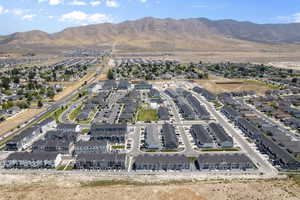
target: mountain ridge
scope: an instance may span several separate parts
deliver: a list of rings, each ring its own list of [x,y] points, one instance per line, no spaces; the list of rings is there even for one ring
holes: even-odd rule
[[[59,32],[50,34],[42,31],[36,30],[25,32],[18,32],[5,36],[1,36],[0,42],[0,46],[16,46],[20,47],[25,46],[33,46],[45,47],[50,45],[59,47],[72,46],[109,46],[117,43],[119,47],[128,48],[138,48],[163,50],[180,49],[187,49],[194,50],[206,48],[226,48],[246,48],[250,46],[292,44],[300,45],[300,23],[282,24],[258,24],[248,21],[242,22],[230,19],[218,20],[212,20],[205,18],[174,19],[170,18],[162,19],[151,17],[134,20],[129,20],[115,24],[111,23],[94,24],[67,28]]]

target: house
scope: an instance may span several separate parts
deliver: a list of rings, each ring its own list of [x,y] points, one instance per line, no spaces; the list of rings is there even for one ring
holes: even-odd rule
[[[56,131],[48,131],[44,136],[45,140],[65,140],[72,141],[74,142],[78,140],[78,135],[81,133],[77,132],[66,132],[58,131],[54,130]]]
[[[127,80],[120,80],[118,84],[118,90],[128,90],[130,86],[130,82]]]
[[[105,124],[99,125],[93,124],[90,131],[91,140],[108,140],[109,142],[120,143],[125,143],[125,136],[127,133],[127,125],[125,124]]]
[[[13,115],[14,115],[21,111],[21,109],[19,107],[15,106],[12,107],[7,110],[7,112],[8,114]]]
[[[61,123],[57,125],[57,131],[66,132],[80,132],[80,125],[74,124],[67,124]]]
[[[23,131],[19,134],[15,136],[6,143],[6,145],[5,149],[8,151],[18,151],[22,150],[28,146],[35,136],[36,135],[40,134],[40,129],[37,127],[31,127],[33,128],[29,128]]]
[[[270,160],[271,160],[273,165],[278,165],[282,168],[287,169],[299,169],[300,167],[300,162],[291,154],[285,149],[281,147],[277,144],[269,137],[263,134],[262,133],[258,139],[257,139],[256,143],[260,151],[269,155]]]
[[[105,81],[104,82],[104,83],[102,87],[102,90],[112,90],[117,88],[117,82],[114,80],[107,80]]]
[[[237,169],[242,170],[253,169],[254,165],[252,161],[244,154],[237,153],[233,154],[211,154],[205,153],[207,154],[200,154],[196,162],[196,167],[200,170],[228,170]]]
[[[158,108],[158,116],[159,120],[170,120],[169,112],[167,108],[166,107],[162,107],[162,106]]]
[[[75,165],[75,169],[79,169],[98,170],[125,170],[127,167],[127,159],[126,154],[110,153],[87,153],[83,154],[79,154],[76,158]]]
[[[37,125],[38,126],[39,126],[42,132],[45,133],[48,131],[55,129],[57,126],[56,120],[53,118],[48,118],[44,120]]]
[[[229,119],[233,121],[239,116],[240,116],[240,113],[239,113],[234,109],[230,106],[225,105],[225,106],[222,107],[221,112]]]
[[[212,148],[214,147],[214,143],[212,138],[206,129],[201,125],[192,125],[191,129],[190,130],[191,136],[192,136],[195,143],[199,148]]]
[[[261,130],[260,130],[247,120],[246,118],[242,117],[238,117],[235,124],[249,137],[253,139],[257,139],[262,133]]]
[[[152,98],[159,98],[160,96],[160,92],[156,89],[152,88],[152,90],[151,88],[148,94],[149,97]]]
[[[53,152],[65,154],[71,154],[74,148],[74,144],[72,141],[64,140],[39,140],[32,144],[32,151],[35,152]]]
[[[190,163],[188,158],[184,155],[175,154],[171,155],[153,155],[143,154],[145,155],[140,155],[134,158],[134,162],[133,167],[134,170],[145,170],[158,171],[162,170],[166,171],[171,170],[189,170],[190,168]]]
[[[134,85],[134,89],[141,90],[148,90],[152,89],[152,85],[144,81],[140,81],[140,82]]]
[[[233,147],[233,141],[232,137],[227,134],[223,127],[218,124],[214,123],[210,123],[209,126],[209,128],[211,132],[215,137],[218,145],[222,148],[229,148]]]
[[[15,136],[10,140],[6,143],[6,148],[4,148],[8,151],[19,151],[24,149],[28,147],[36,137],[43,135],[46,131],[51,130],[56,127],[56,122],[52,118],[48,118],[36,125],[23,131],[19,134]]]
[[[189,103],[193,109],[199,119],[210,119],[210,115],[209,113],[204,106],[200,104],[199,100],[190,93],[188,92],[185,96],[186,99]]]
[[[198,87],[194,87],[193,90],[195,92],[205,97],[208,101],[212,101],[217,100],[217,96],[214,94],[203,88]]]
[[[161,147],[160,133],[159,129],[157,125],[149,125],[146,127],[145,134],[145,148],[150,149],[160,149]]]
[[[4,164],[4,168],[10,169],[11,168],[24,168],[26,169],[31,168],[54,168],[58,166],[61,161],[61,157],[60,154],[55,153],[39,152],[38,153],[34,152],[16,152],[11,154],[5,159]]]
[[[174,149],[178,148],[179,143],[176,135],[175,128],[173,125],[169,124],[163,124],[161,131],[163,144],[164,148],[169,149]]]
[[[76,142],[74,146],[74,153],[78,155],[78,154],[87,153],[103,153],[108,152],[108,145],[107,141],[85,141],[79,140],[81,141]]]

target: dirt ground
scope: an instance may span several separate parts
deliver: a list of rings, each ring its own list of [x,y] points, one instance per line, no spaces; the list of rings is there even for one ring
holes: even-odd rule
[[[254,81],[248,81],[237,79],[228,79],[216,77],[210,77],[209,80],[197,80],[196,82],[209,91],[217,94],[225,92],[236,92],[240,91],[251,90],[256,91],[257,95],[262,95],[266,92],[264,91],[270,90],[270,88],[261,84],[257,83]],[[236,82],[237,83],[232,83],[232,82]],[[225,83],[228,82],[228,84]]]
[[[27,109],[19,113],[13,117],[12,117],[8,119],[3,122],[0,123],[0,135],[2,135],[17,127],[17,126],[22,124],[27,121],[31,119],[35,116],[42,112],[45,109]]]
[[[32,200],[30,199],[41,200],[45,199],[54,200],[93,200],[98,199],[121,200],[138,200],[142,199],[146,200],[150,199],[165,200],[252,200],[300,200],[300,186],[291,180],[209,180],[205,181],[198,180],[186,182],[164,182],[148,184],[116,181],[112,184],[108,182],[96,182],[103,179],[98,177],[90,178],[85,178],[80,176],[62,175],[6,175],[0,174],[0,200],[13,200],[17,199],[24,200]],[[90,182],[92,180],[95,182]]]

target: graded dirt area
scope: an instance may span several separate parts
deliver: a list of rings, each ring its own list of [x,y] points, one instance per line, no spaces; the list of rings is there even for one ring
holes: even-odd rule
[[[257,94],[262,95],[266,92],[265,91],[272,89],[270,88],[264,84],[259,82],[250,80],[234,79],[229,79],[218,77],[211,77],[207,80],[196,80],[196,82],[209,91],[217,94],[225,92],[234,92],[245,91],[249,91],[251,90],[256,92]]]
[[[18,126],[31,119],[35,116],[45,110],[43,109],[27,109],[25,110],[24,110],[12,117],[0,123],[0,136],[10,131]]]
[[[76,175],[6,175],[0,174],[0,200],[11,200],[16,199],[25,200],[29,200],[33,199],[38,200],[46,199],[53,200],[93,200],[98,199],[121,200],[138,200],[142,199],[167,200],[255,200],[300,200],[300,187],[292,179],[272,180],[203,180],[165,182],[161,181],[159,182],[145,183],[146,180],[159,180],[159,177],[148,176],[136,177],[139,175],[128,177],[109,177],[105,176],[101,177],[84,176]]]

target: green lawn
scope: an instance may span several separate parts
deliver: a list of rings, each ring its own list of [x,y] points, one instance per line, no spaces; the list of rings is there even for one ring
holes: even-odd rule
[[[80,132],[83,134],[85,134],[89,133],[90,129],[84,129]]]
[[[237,148],[215,148],[217,149],[213,148],[211,149],[202,149],[203,152],[208,152],[213,151],[211,152],[216,151],[238,151],[241,149]]]
[[[112,146],[112,149],[124,149],[126,147],[123,145],[116,145]]]
[[[137,118],[137,121],[157,121],[158,119],[157,110],[153,109],[143,109],[139,110]]]
[[[83,106],[84,105],[81,105],[75,109],[70,113],[69,118],[71,121],[74,121],[78,115]]]

